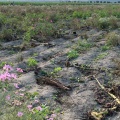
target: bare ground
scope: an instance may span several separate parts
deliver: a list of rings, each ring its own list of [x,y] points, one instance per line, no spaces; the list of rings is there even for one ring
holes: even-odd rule
[[[101,108],[101,107],[95,99],[95,91],[99,88],[98,84],[95,79],[90,79],[90,75],[96,74],[96,76],[103,85],[106,85],[112,82],[118,83],[119,85],[120,76],[112,74],[110,73],[116,68],[115,64],[113,60],[115,57],[115,59],[119,58],[120,54],[120,46],[116,47],[113,48],[104,52],[100,48],[105,45],[105,39],[99,37],[107,32],[103,31],[99,31],[92,29],[94,30],[86,31],[86,33],[88,36],[88,41],[94,45],[90,49],[80,53],[78,58],[70,60],[70,63],[74,66],[66,67],[65,64],[67,59],[67,54],[71,49],[72,51],[72,46],[78,42],[79,40],[82,41],[80,34],[85,31],[78,31],[79,35],[78,36],[71,39],[67,39],[63,38],[56,39],[47,43],[39,43],[39,45],[35,47],[31,48],[29,48],[21,52],[17,52],[19,51],[12,49],[16,46],[17,46],[21,45],[22,41],[23,40],[18,40],[5,43],[1,43],[2,47],[0,51],[0,62],[5,61],[14,63],[14,67],[20,67],[24,70],[28,69],[27,68],[26,62],[29,57],[31,57],[35,58],[38,62],[38,67],[40,67],[44,70],[50,73],[51,72],[57,67],[61,67],[63,69],[57,73],[54,77],[65,85],[71,87],[71,91],[62,91],[56,87],[48,85],[38,85],[37,86],[35,77],[34,70],[27,70],[27,72],[24,72],[22,76],[18,78],[18,80],[17,81],[21,83],[22,87],[22,89],[26,89],[30,92],[34,92],[35,91],[39,92],[39,98],[41,102],[41,103],[45,103],[50,106],[54,108],[60,108],[60,112],[58,114],[57,119],[60,120],[85,120],[90,119],[87,117],[87,113],[94,109],[98,109]],[[75,64],[82,65],[89,65],[92,67],[90,68],[99,69],[103,69],[103,71],[97,71],[93,70],[89,71],[86,72],[86,70],[78,69],[78,67],[75,67]],[[105,120],[119,120],[120,118],[120,114],[118,111],[118,114],[110,117],[106,117]],[[102,53],[106,53],[104,57],[99,57]],[[104,71],[106,70],[107,72]]]

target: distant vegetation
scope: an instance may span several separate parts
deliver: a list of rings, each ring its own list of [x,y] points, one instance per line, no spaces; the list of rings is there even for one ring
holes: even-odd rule
[[[79,5],[77,4],[84,5],[88,5],[95,4],[93,5],[98,4],[107,4],[105,3],[109,4],[113,4],[115,3],[105,2],[106,1],[100,2],[93,2],[95,1],[91,2],[92,1],[88,2],[74,1],[66,1],[56,2],[1,2],[0,0],[0,5],[13,5],[13,4],[14,3],[14,5],[22,5],[22,6],[27,5],[54,5],[58,4],[59,5],[66,5],[64,4],[69,5]],[[120,3],[119,1],[117,4]]]
[[[23,6],[17,5],[11,5],[7,6],[5,5],[1,5],[0,10],[0,41],[9,41],[19,39],[23,39],[23,40],[25,44],[30,42],[30,41],[34,39],[40,42],[45,42],[51,39],[56,38],[63,36],[66,31],[72,29],[72,30],[76,30],[80,29],[84,27],[88,27],[100,29],[115,29],[120,27],[120,6],[118,5],[94,5],[96,6],[90,5],[85,5],[87,6],[79,5],[62,5],[62,6],[58,4],[54,5],[50,5],[50,3],[46,3],[46,5],[42,5],[44,3],[38,3],[42,6],[26,5],[28,3],[23,3],[25,4]],[[23,4],[18,2],[17,4]]]

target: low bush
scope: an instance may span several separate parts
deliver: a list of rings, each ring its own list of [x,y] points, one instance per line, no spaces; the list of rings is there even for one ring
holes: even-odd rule
[[[114,32],[109,32],[111,33],[108,33],[106,37],[106,41],[107,45],[113,46],[117,46],[120,45],[120,35],[118,35],[118,34]]]

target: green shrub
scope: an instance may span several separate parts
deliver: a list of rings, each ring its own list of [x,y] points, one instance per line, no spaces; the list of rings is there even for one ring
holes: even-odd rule
[[[107,45],[113,46],[117,46],[120,45],[120,35],[118,35],[118,34],[114,32],[112,32],[108,33],[108,35],[106,37],[106,41]]]
[[[94,28],[98,27],[99,21],[100,16],[97,14],[95,13],[90,16],[92,17],[87,18],[86,21],[85,21],[87,26],[96,27]]]
[[[36,34],[40,34],[42,37],[45,36],[52,36],[54,33],[54,27],[52,23],[47,22],[43,23],[42,22],[38,24],[35,30]]]
[[[105,17],[104,18],[100,18],[99,21],[99,26],[102,30],[103,29],[109,28],[110,24],[109,20],[111,20],[109,18]]]
[[[103,10],[99,11],[98,13],[101,18],[108,17],[109,17],[109,13],[107,11]]]
[[[13,40],[13,36],[14,34],[12,29],[7,29],[5,28],[1,31],[0,38],[2,40],[8,41]]]
[[[32,28],[34,27],[29,27],[27,31],[27,33],[26,31],[23,38],[24,42],[30,42],[31,38],[34,37],[35,33],[34,29]]]
[[[117,28],[118,26],[117,21],[118,23],[118,18],[114,17],[116,16],[111,16],[109,20],[109,21],[111,28]]]
[[[74,11],[72,15],[74,18],[81,18],[85,19],[91,16],[91,13],[87,11],[86,12],[80,11]]]

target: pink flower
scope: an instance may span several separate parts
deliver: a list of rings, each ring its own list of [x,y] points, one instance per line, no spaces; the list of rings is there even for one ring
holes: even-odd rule
[[[32,105],[27,105],[27,109],[28,107],[29,111],[32,107]]]
[[[51,23],[54,21],[50,20]]]
[[[5,80],[11,80],[11,74],[7,72],[4,73]]]
[[[56,117],[56,114],[52,114],[51,117],[54,118]]]
[[[23,70],[21,68],[17,68],[17,72],[21,72],[22,74]]]
[[[23,113],[22,112],[18,112],[17,116],[20,117],[24,116],[23,115]]]
[[[0,80],[4,82],[6,80],[6,76],[7,75],[3,74],[1,75],[0,76]]]
[[[18,91],[16,91],[15,94],[18,95]]]
[[[22,93],[20,93],[20,96],[24,96],[24,94]]]
[[[8,100],[10,100],[10,95],[7,95],[6,98]]]
[[[3,70],[9,71],[7,70],[13,70],[13,69],[10,65],[6,65],[6,63],[3,68]]]
[[[6,71],[6,72],[0,75],[0,79],[1,81],[10,80],[14,78],[15,80],[17,78],[15,74],[11,74],[7,72],[9,71]]]
[[[19,87],[17,83],[14,83],[14,87],[18,89]]]
[[[42,111],[42,109],[39,105],[37,108],[36,106],[36,110]]]
[[[16,74],[13,74],[12,72],[11,77],[11,78],[16,79],[17,79],[17,78]]]
[[[38,101],[40,100],[35,100],[36,103],[40,102]]]

